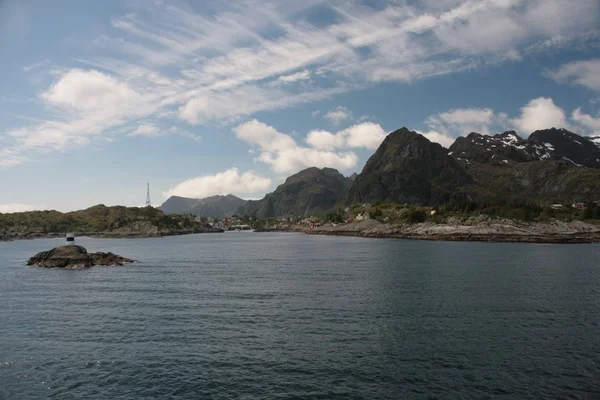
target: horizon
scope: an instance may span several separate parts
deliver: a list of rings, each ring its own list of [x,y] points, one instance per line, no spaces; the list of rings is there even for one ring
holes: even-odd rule
[[[125,2],[84,3],[68,0],[47,4],[10,0],[0,3],[0,42],[9,63],[0,66],[3,93],[0,97],[0,213],[47,209],[65,212],[88,208],[93,204],[143,206],[149,181],[153,204],[161,204],[171,195],[193,198],[232,194],[243,199],[260,199],[288,177],[310,166],[335,168],[346,177],[359,172],[387,134],[405,126],[448,148],[455,139],[473,132],[489,135],[512,130],[525,139],[537,129],[563,128],[583,136],[600,135],[600,5],[596,0],[496,1],[425,1],[407,3],[371,1],[339,2],[324,1],[260,3],[242,1],[225,4],[211,1],[198,5],[183,1]]]

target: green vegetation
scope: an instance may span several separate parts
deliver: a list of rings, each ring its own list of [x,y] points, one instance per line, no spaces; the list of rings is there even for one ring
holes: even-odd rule
[[[181,230],[192,229],[197,226],[194,216],[186,215],[166,215],[160,210],[150,207],[143,208],[118,206],[110,207],[98,205],[87,209],[68,213],[63,213],[56,211],[39,211],[5,214],[0,214],[0,232],[5,231],[21,232],[26,233],[36,228],[40,228],[47,232],[63,233],[68,232],[110,232],[136,222],[143,222],[156,227],[160,230]]]
[[[462,219],[484,215],[494,219],[509,219],[534,222],[545,222],[553,219],[565,221],[579,220],[592,222],[600,219],[600,204],[592,202],[587,203],[583,209],[574,208],[571,204],[564,202],[562,210],[553,210],[550,204],[539,204],[523,202],[490,203],[470,201],[458,201],[436,208],[402,204],[376,202],[370,207],[358,204],[326,214],[323,220],[332,223],[340,223],[360,215],[368,214],[370,218],[385,223],[413,224],[428,221],[439,223],[446,223],[448,219],[452,217]]]

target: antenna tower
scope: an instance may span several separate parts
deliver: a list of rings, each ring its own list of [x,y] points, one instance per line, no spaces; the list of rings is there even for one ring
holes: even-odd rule
[[[147,207],[151,206],[150,192],[149,183],[147,183],[147,188],[146,205]]]

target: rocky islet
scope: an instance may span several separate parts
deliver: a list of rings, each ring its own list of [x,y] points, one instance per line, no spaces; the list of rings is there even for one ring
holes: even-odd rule
[[[66,245],[54,248],[48,251],[41,252],[35,255],[28,260],[27,265],[49,268],[78,269],[88,268],[94,266],[121,266],[126,263],[132,263],[136,261],[134,260],[117,255],[110,252],[104,252],[88,253],[86,248],[78,245]]]

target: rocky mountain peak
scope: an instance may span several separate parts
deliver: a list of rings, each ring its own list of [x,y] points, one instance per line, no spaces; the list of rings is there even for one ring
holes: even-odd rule
[[[449,150],[449,154],[453,156],[460,161],[499,164],[511,162],[523,162],[547,159],[551,157],[548,149],[542,145],[528,141],[522,138],[514,131],[507,131],[500,134],[496,134],[492,136],[472,132],[466,137],[458,137]]]
[[[549,128],[551,129],[539,130],[532,133],[528,139],[531,142],[537,143],[551,150],[552,159],[557,160],[563,160],[571,163],[577,166],[592,168],[600,168],[600,147],[594,138],[585,137],[569,131],[563,128]]]
[[[471,178],[455,159],[449,156],[444,148],[439,144],[430,142],[427,138],[406,128],[402,128],[389,134],[374,154],[367,162],[361,174],[356,177],[346,197],[346,202],[351,203],[380,200],[401,203],[432,205],[441,204],[450,200],[452,193],[451,187],[461,186],[470,182]]]
[[[465,137],[458,137],[449,150],[449,154],[462,162],[475,162],[493,164],[506,164],[512,162],[527,162],[545,160],[561,160],[577,166],[596,168],[600,168],[600,138],[590,138],[578,135],[565,129],[552,128],[545,130],[540,130],[533,133],[526,139],[521,138],[516,132],[510,131],[493,135],[484,135],[477,133],[471,133]]]
[[[332,168],[325,168],[309,167],[287,178],[284,183],[278,186],[275,191],[266,195],[263,199],[249,202],[238,209],[237,214],[260,218],[287,216],[307,216],[324,213],[330,211],[345,193],[350,183],[349,179],[345,177],[338,171]]]
[[[224,218],[233,215],[238,208],[246,203],[246,200],[241,199],[231,194],[226,195],[217,195],[199,199],[189,198],[177,196],[171,196],[158,208],[167,214],[190,214],[211,217]]]

